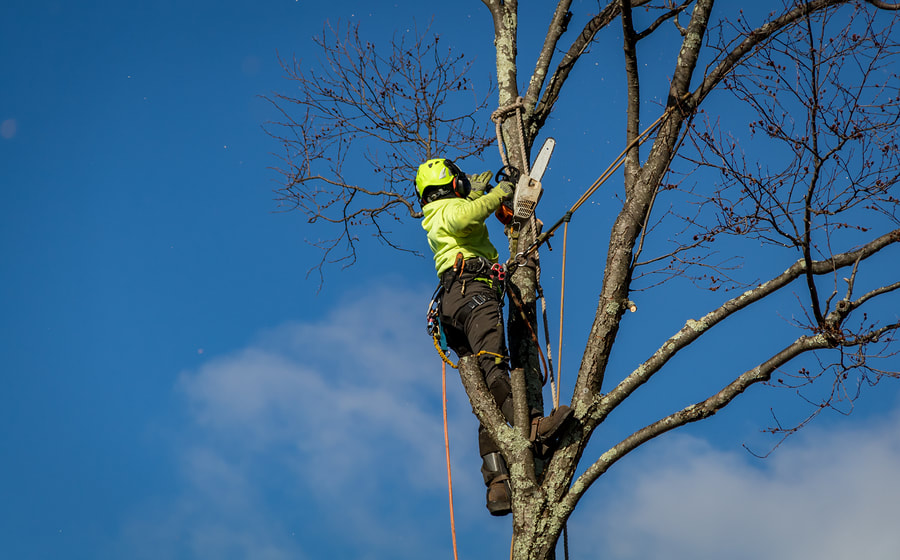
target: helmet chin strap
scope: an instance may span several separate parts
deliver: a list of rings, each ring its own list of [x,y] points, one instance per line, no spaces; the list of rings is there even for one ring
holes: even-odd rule
[[[436,200],[450,196],[456,195],[456,189],[452,183],[449,188],[437,187],[432,188],[430,192],[423,197],[422,202],[423,206]]]

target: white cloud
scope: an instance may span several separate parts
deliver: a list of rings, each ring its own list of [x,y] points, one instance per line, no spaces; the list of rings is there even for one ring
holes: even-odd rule
[[[440,403],[440,362],[423,330],[421,294],[374,291],[360,299],[344,302],[326,317],[283,325],[261,335],[254,343],[181,375],[177,390],[190,410],[176,457],[181,470],[182,492],[147,505],[127,523],[121,548],[137,560],[144,549],[148,558],[259,558],[270,560],[334,557],[406,559],[449,555],[450,548]],[[743,451],[725,453],[698,439],[674,435],[623,461],[590,492],[569,524],[574,557],[596,558],[598,548],[610,560],[657,558],[703,560],[794,560],[798,558],[892,560],[900,546],[892,513],[900,499],[900,433],[897,415],[891,422],[864,430],[805,431],[760,464]],[[454,370],[448,373],[456,516],[462,556],[501,555],[508,545],[509,523],[487,516],[477,456],[474,418]]]
[[[181,375],[177,389],[190,410],[178,453],[183,485],[180,495],[161,498],[131,520],[124,535],[129,558],[146,548],[148,558],[262,558],[268,560],[338,557],[403,559],[449,555],[450,549],[440,404],[440,363],[424,332],[422,295],[374,290],[359,299],[344,302],[326,317],[283,325],[262,334],[256,342]],[[703,560],[794,560],[798,558],[892,560],[900,548],[892,512],[900,499],[900,434],[898,418],[865,431],[845,429],[830,432],[808,429],[761,463],[742,451],[725,453],[698,439],[673,435],[617,465],[587,496],[569,524],[574,557],[603,557],[615,560],[655,558]],[[509,523],[486,516],[476,448],[475,422],[455,371],[448,374],[457,527],[462,557],[502,555],[508,545]]]
[[[894,560],[900,550],[900,535],[897,531],[896,504],[900,503],[900,485],[897,481],[900,463],[900,415],[894,415],[890,420],[876,426],[828,431],[811,428],[790,440],[765,461],[757,461],[742,451],[723,453],[696,439],[676,435],[632,463],[625,459],[617,468],[628,469],[614,479],[617,487],[612,496],[603,496],[602,506],[592,500],[572,519],[572,539],[583,543],[583,551],[605,549],[604,557],[616,560],[658,558],[704,560],[749,560],[844,559]]]
[[[330,492],[354,478],[371,479],[372,462],[395,460],[394,470],[405,473],[407,484],[431,486],[442,483],[442,445],[435,445],[435,438],[443,439],[439,413],[439,362],[424,333],[423,321],[413,310],[425,307],[412,305],[415,295],[376,293],[362,301],[349,302],[321,322],[286,325],[265,334],[256,345],[212,361],[197,371],[184,373],[180,383],[199,424],[217,437],[225,437],[237,445],[258,451],[281,445],[293,446],[299,456],[298,466],[314,493]],[[460,384],[454,377],[448,382]]]
[[[16,119],[7,119],[0,123],[0,137],[3,137],[5,139],[12,139],[16,134],[18,126]]]
[[[328,545],[358,557],[419,558],[426,550],[442,556],[447,548],[446,471],[440,403],[440,361],[424,331],[422,295],[374,290],[357,300],[344,302],[325,318],[284,325],[265,333],[246,348],[210,360],[199,369],[182,373],[177,387],[190,411],[178,460],[181,465],[184,492],[131,524],[129,538],[152,534],[179,550],[191,549],[190,558],[256,558],[256,546],[270,557],[319,557]],[[456,499],[484,498],[476,447],[476,424],[455,371],[449,370],[448,377]],[[487,514],[481,503],[471,515],[483,521]]]
[[[303,560],[311,557],[303,553],[301,545],[291,536],[291,530],[283,520],[274,517],[262,507],[263,497],[246,470],[240,465],[225,459],[218,449],[198,446],[186,450],[181,458],[181,465],[185,480],[184,493],[169,499],[162,497],[152,504],[146,504],[142,512],[127,521],[121,539],[111,557],[139,560],[155,560],[179,558],[195,558],[285,560]]]

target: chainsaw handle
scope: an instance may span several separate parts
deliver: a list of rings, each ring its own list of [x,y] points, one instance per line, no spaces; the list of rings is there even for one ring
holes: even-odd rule
[[[520,175],[520,171],[511,165],[506,165],[497,171],[494,178],[496,184],[505,181],[510,182],[514,184],[518,183]]]

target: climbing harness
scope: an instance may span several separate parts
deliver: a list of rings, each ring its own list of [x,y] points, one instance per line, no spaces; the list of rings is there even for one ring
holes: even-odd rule
[[[505,286],[506,276],[506,267],[504,263],[494,263],[491,268],[492,274],[503,286]]]
[[[506,288],[507,271],[505,263],[493,263],[489,265],[482,260],[467,260],[459,253],[452,269],[448,269],[444,274],[452,274],[451,278],[443,278],[435,290],[429,303],[426,313],[426,332],[432,337],[435,347],[443,362],[457,370],[458,364],[453,363],[449,356],[449,346],[441,317],[441,305],[443,296],[455,279],[466,270],[466,264],[476,262],[476,268],[467,271],[477,273],[485,273],[483,277],[476,277],[472,280],[486,283],[499,292],[499,299],[502,303],[502,295]],[[472,312],[478,307],[489,302],[488,298],[481,294],[475,294],[453,319],[454,322],[464,324]],[[508,361],[509,357],[501,354],[481,349],[475,356],[489,355],[501,360]],[[462,281],[460,286],[464,293],[466,282]]]

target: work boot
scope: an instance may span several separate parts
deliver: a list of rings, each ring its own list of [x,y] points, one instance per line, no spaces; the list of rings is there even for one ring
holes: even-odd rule
[[[567,405],[563,405],[556,409],[548,416],[535,418],[532,420],[530,441],[541,447],[543,451],[547,451],[554,446],[556,437],[560,429],[572,415],[572,411]]]
[[[487,489],[486,500],[486,506],[492,516],[504,516],[511,513],[511,491],[508,471],[505,461],[499,452],[493,452],[483,456],[482,472]]]

